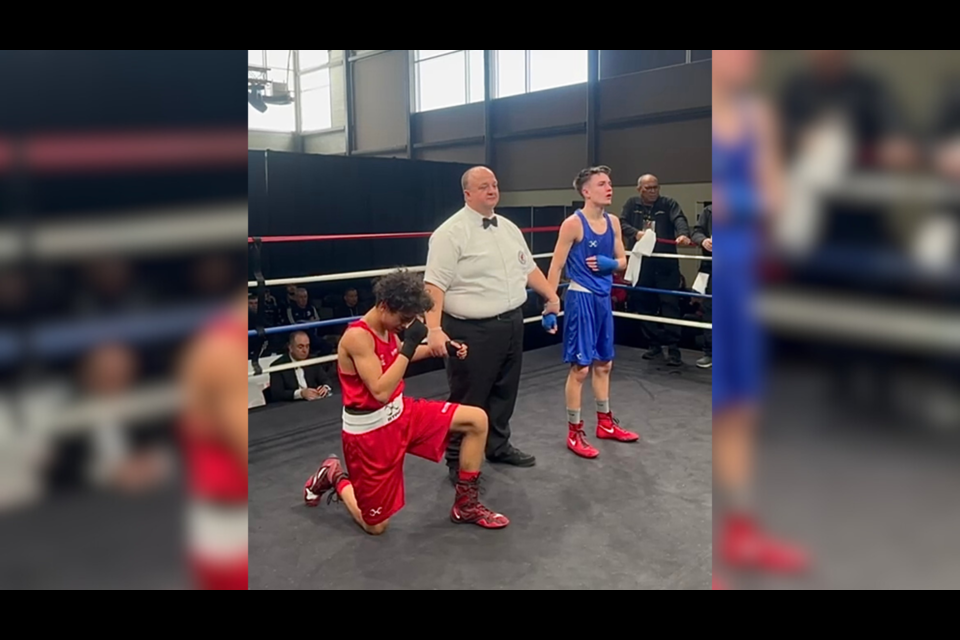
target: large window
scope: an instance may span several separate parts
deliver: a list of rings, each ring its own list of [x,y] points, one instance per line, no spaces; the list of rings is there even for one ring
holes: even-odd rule
[[[484,81],[483,50],[414,50],[415,80],[416,94],[415,111],[428,111],[478,102],[484,100]]]
[[[484,55],[482,50],[414,50],[416,98],[415,110],[422,111],[452,107],[484,100]],[[493,58],[493,99],[502,98],[588,82],[588,50],[495,50]],[[713,50],[639,51],[616,51],[609,61],[601,54],[601,77],[608,77],[680,64],[702,61],[711,58]]]
[[[248,65],[267,69],[265,78],[251,70],[250,75],[271,82],[279,82],[287,84],[288,88],[292,91],[294,86],[294,69],[293,58],[294,52],[290,50],[248,50]],[[263,113],[248,103],[248,129],[277,132],[296,132],[296,108],[294,104],[284,105],[269,105]]]
[[[480,50],[414,50],[416,98],[415,110],[427,111],[478,102],[484,100],[484,52]],[[494,99],[587,82],[587,50],[496,50],[494,58]]]
[[[329,50],[248,50],[248,64],[252,67],[267,68],[266,77],[251,69],[250,76],[268,81],[285,83],[295,98],[292,104],[268,104],[263,112],[248,104],[248,128],[254,130],[291,133],[315,132],[332,128],[331,58]],[[299,70],[299,96],[295,80]],[[297,113],[299,109],[300,129],[297,129]]]
[[[496,55],[496,97],[500,98],[587,82],[588,50],[497,50]]]
[[[301,113],[301,128],[303,132],[321,131],[332,127],[332,104],[329,50],[299,50],[300,92],[299,105]]]

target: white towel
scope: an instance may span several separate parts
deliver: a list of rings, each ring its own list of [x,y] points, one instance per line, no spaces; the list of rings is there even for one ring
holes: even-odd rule
[[[640,276],[641,266],[643,256],[648,256],[652,254],[656,243],[656,234],[652,229],[648,229],[635,244],[632,250],[628,256],[628,262],[626,271],[624,277],[626,281],[630,282],[631,286],[636,286]]]
[[[703,295],[706,295],[706,289],[709,282],[710,274],[701,272],[699,272],[691,288],[695,291]]]

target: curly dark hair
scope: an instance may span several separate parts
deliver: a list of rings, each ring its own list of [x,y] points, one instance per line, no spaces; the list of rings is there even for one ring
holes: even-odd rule
[[[387,309],[395,313],[420,315],[433,309],[434,303],[426,289],[421,275],[401,268],[378,279],[373,289],[377,304],[384,303]]]

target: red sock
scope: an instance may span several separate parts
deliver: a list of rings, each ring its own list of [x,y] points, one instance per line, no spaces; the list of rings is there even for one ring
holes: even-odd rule
[[[352,485],[349,479],[343,478],[337,483],[336,487],[336,491],[338,495],[342,495],[342,492],[348,487]]]
[[[480,471],[474,472],[468,472],[461,469],[459,472],[459,480],[463,482],[471,482],[477,479],[479,475]]]

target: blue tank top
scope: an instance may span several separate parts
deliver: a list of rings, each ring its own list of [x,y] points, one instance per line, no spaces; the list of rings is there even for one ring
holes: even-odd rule
[[[726,196],[727,211],[718,213],[717,222],[732,225],[755,222],[760,214],[759,201],[759,191],[756,180],[757,142],[753,133],[748,129],[747,133],[739,140],[732,143],[714,137],[712,141],[712,180]]]
[[[614,249],[615,243],[613,226],[609,214],[604,213],[607,226],[606,231],[602,234],[595,233],[580,209],[575,212],[580,219],[583,229],[583,237],[581,241],[574,244],[569,253],[565,265],[567,276],[570,280],[598,295],[609,295],[612,289],[612,274],[602,275],[591,270],[587,264],[586,259],[593,256],[605,256],[611,258],[615,257]]]
[[[760,232],[759,225],[762,212],[760,190],[757,181],[758,140],[749,119],[749,111],[745,108],[742,113],[748,119],[744,134],[738,140],[731,142],[714,137],[712,141],[712,174],[714,187],[724,195],[721,208],[714,207],[713,232],[716,237],[713,262],[752,262],[758,251]]]

